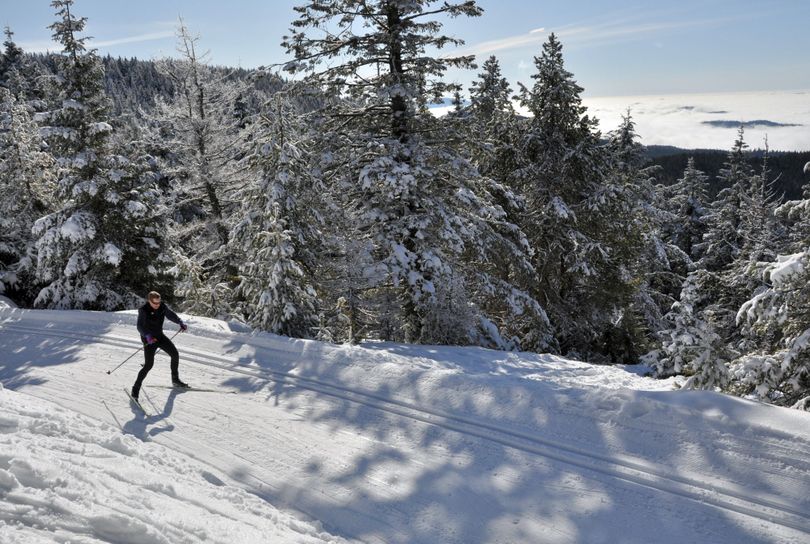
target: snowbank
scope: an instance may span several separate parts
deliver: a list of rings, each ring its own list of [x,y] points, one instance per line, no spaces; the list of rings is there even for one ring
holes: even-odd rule
[[[77,542],[113,542],[117,544],[242,543],[258,542],[297,543],[346,542],[329,535],[313,525],[296,519],[246,491],[225,484],[214,469],[153,442],[146,442],[121,433],[118,428],[66,410],[49,402],[0,387],[0,543]]]

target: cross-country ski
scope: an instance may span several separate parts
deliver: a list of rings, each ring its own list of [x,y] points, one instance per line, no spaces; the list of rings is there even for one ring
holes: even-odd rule
[[[123,389],[129,400],[131,405],[135,406],[144,416],[149,417],[149,413],[143,406],[138,398],[133,397],[129,389],[125,387]]]
[[[174,390],[180,392],[200,392],[213,393],[236,394],[239,392],[231,389],[225,389],[198,387],[190,385],[184,387],[164,385],[148,385],[149,388],[153,388]]]

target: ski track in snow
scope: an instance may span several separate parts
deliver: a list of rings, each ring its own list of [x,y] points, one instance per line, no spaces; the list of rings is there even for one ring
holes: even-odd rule
[[[118,384],[135,380],[132,365],[107,376],[98,360],[85,370],[91,358],[122,359],[140,347],[130,314],[6,311],[1,348],[18,353],[39,338],[40,353],[71,355],[42,366],[22,355],[12,375],[0,364],[0,379],[7,387],[42,397],[68,393],[80,383],[88,394],[56,399],[57,403],[116,425],[126,434],[157,443],[206,465],[204,480],[247,490],[275,506],[294,509],[324,525],[308,532],[316,538],[338,538],[329,533],[366,542],[647,542],[709,541],[714,542],[806,542],[810,537],[810,445],[807,415],[706,393],[669,393],[581,386],[622,372],[543,356],[522,357],[483,350],[400,346],[340,347],[229,330],[223,323],[200,319],[196,336],[177,337],[183,377],[194,371],[195,385],[206,376],[220,379],[199,387],[237,392],[236,396],[204,391],[161,390],[148,384],[167,378],[166,366],[158,363],[147,378],[140,401],[151,413],[147,418],[121,409],[126,399]],[[788,428],[790,432],[767,425],[771,415]],[[93,533],[99,535],[116,523],[102,523]],[[733,412],[756,416],[739,422]],[[676,403],[661,395],[680,395]],[[639,524],[639,516],[649,516],[651,521]]]

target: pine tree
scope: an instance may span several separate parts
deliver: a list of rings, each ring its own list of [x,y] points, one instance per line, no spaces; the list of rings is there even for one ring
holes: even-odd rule
[[[689,274],[682,289],[679,301],[674,304],[667,318],[672,322],[672,326],[662,346],[662,357],[652,365],[657,378],[680,374],[691,375],[683,387],[689,388],[702,389],[723,388],[727,386],[730,378],[727,364],[732,356],[724,341],[715,329],[713,307],[707,296],[710,292],[712,283],[716,280],[711,273],[701,270]]]
[[[747,192],[753,173],[746,160],[745,152],[749,145],[744,140],[744,128],[740,127],[737,138],[719,175],[719,180],[723,188],[711,206],[707,219],[709,227],[702,243],[695,248],[702,254],[702,265],[710,271],[720,271],[737,259],[744,243],[743,235],[740,229]]]
[[[639,142],[632,116],[628,110],[618,129],[608,134],[607,150],[609,162],[601,191],[604,195],[600,202],[603,226],[599,235],[602,242],[610,251],[608,264],[599,274],[602,285],[611,285],[612,298],[601,296],[604,307],[612,310],[613,317],[609,323],[603,324],[605,343],[600,350],[614,362],[636,363],[639,353],[649,348],[656,334],[664,325],[664,317],[680,287],[677,275],[672,268],[672,262],[677,256],[678,250],[663,239],[662,226],[667,215],[659,203],[655,188],[656,167],[647,165],[646,151]]]
[[[34,242],[31,231],[35,220],[50,210],[53,203],[50,196],[53,191],[53,159],[41,150],[42,139],[26,105],[17,100],[9,90],[0,88],[0,193],[3,197],[0,201],[0,291],[15,297],[20,305],[30,305],[36,293],[34,289],[33,266],[35,261]]]
[[[47,96],[50,89],[48,83],[52,78],[45,77],[45,71],[14,42],[12,30],[7,26],[4,31],[6,38],[3,44],[5,49],[0,53],[0,88],[5,88],[19,103],[25,103],[31,110],[40,111],[46,108],[43,99]]]
[[[230,174],[225,167],[231,164],[233,149],[237,136],[236,120],[233,115],[234,108],[239,97],[239,88],[228,83],[227,76],[216,74],[206,63],[208,52],[199,52],[199,37],[192,35],[181,19],[177,29],[177,48],[181,59],[164,58],[158,64],[158,70],[173,83],[174,95],[171,100],[159,100],[156,111],[156,117],[161,120],[164,134],[171,142],[179,168],[173,175],[189,179],[184,184],[184,193],[204,206],[207,223],[214,228],[219,243],[204,249],[208,251],[228,243],[228,229],[224,220],[233,207],[233,203],[226,202],[226,193]]]
[[[482,71],[470,89],[470,104],[464,139],[471,160],[483,175],[488,176],[502,183],[508,181],[510,173],[517,167],[516,150],[516,138],[518,134],[518,119],[511,100],[512,91],[507,80],[501,74],[500,64],[492,55],[482,66]]]
[[[0,56],[0,87],[7,89],[14,97],[19,97],[26,84],[23,79],[21,67],[23,63],[23,50],[17,46],[13,40],[13,33],[7,25],[4,32],[7,39],[3,43],[4,49]]]
[[[808,369],[810,337],[810,313],[807,306],[810,282],[810,226],[809,217],[810,199],[786,202],[774,211],[774,217],[779,219],[794,235],[785,238],[787,244],[778,249],[787,252],[770,263],[759,263],[755,270],[762,272],[763,287],[750,293],[750,298],[741,307],[736,316],[737,322],[746,341],[747,352],[732,363],[733,391],[739,394],[753,394],[765,400],[806,410],[810,409],[810,373]],[[810,195],[810,182],[805,187],[804,196]],[[767,179],[767,168],[763,166],[762,180]],[[754,241],[754,248],[761,244]]]
[[[775,403],[805,409],[810,409],[810,316],[807,305],[810,289],[810,250],[805,250],[794,254],[782,256],[765,269],[765,277],[770,286],[743,304],[737,315],[737,319],[747,337],[756,343],[756,347],[733,362],[732,370],[735,381],[735,391],[739,394],[752,394]]]
[[[521,225],[527,233],[535,253],[534,262],[539,274],[535,295],[547,309],[563,352],[577,352],[583,355],[596,350],[611,319],[616,319],[616,299],[611,295],[625,296],[628,276],[618,263],[611,263],[615,231],[611,224],[613,213],[626,204],[607,178],[610,156],[601,144],[595,121],[587,115],[580,96],[582,89],[564,67],[561,42],[552,33],[535,62],[537,72],[531,77],[536,81],[531,89],[521,84],[520,100],[533,116],[525,124],[519,147],[519,168],[515,169],[510,184],[527,199],[527,212]],[[611,283],[618,275],[623,276],[618,284]]]
[[[485,300],[497,297],[515,302],[506,312],[523,311],[523,316],[531,316],[542,332],[544,315],[538,304],[508,280],[510,273],[496,279],[491,271],[502,254],[511,255],[514,269],[531,274],[532,269],[526,258],[527,246],[517,245],[500,234],[505,230],[517,230],[505,223],[503,209],[495,204],[490,184],[448,143],[459,139],[441,132],[441,123],[425,111],[425,104],[454,89],[439,79],[449,66],[471,66],[471,57],[430,57],[425,51],[461,42],[440,34],[441,23],[429,19],[439,14],[477,16],[482,12],[473,1],[441,3],[423,0],[406,3],[392,0],[346,1],[310,2],[296,9],[300,15],[284,44],[295,57],[286,67],[292,71],[313,71],[309,80],[336,98],[328,104],[333,166],[342,174],[334,182],[346,193],[356,232],[364,233],[361,246],[370,252],[360,259],[368,264],[364,275],[376,290],[377,308],[395,291],[400,303],[400,323],[391,323],[391,331],[379,331],[382,336],[414,342],[468,342],[478,335]],[[473,308],[468,319],[452,320],[446,317],[457,308]],[[316,71],[321,61],[339,59],[322,72]],[[312,37],[299,28],[320,30],[324,36]]]
[[[320,222],[312,201],[320,191],[309,170],[310,154],[307,124],[301,108],[284,93],[279,92],[272,97],[257,129],[259,135],[253,160],[260,173],[259,180],[242,193],[242,220],[234,229],[234,240],[245,254],[239,272],[240,282],[236,290],[246,321],[257,328],[293,337],[311,337],[318,319],[318,300],[312,280],[315,264],[314,251],[319,244]]]
[[[707,212],[708,194],[707,190],[708,176],[695,167],[694,157],[690,157],[682,176],[670,190],[671,194],[669,205],[672,215],[672,220],[667,227],[669,239],[676,245],[689,257],[692,262],[699,260],[701,256],[697,251],[697,247],[702,243],[703,237],[708,227],[706,218]]]
[[[59,200],[56,211],[37,220],[33,228],[37,252],[36,276],[42,287],[35,301],[36,306],[53,308],[122,309],[139,301],[143,293],[159,283],[163,259],[160,226],[148,215],[157,194],[152,188],[152,179],[139,163],[111,153],[107,142],[113,127],[104,120],[108,103],[104,93],[101,63],[94,50],[86,50],[86,38],[79,36],[86,24],[86,18],[77,18],[71,11],[73,0],[55,0],[51,5],[56,9],[57,21],[52,26],[54,40],[65,48],[58,60],[61,87],[57,107],[46,115],[49,125],[41,129],[57,159],[58,173],[56,196]]]

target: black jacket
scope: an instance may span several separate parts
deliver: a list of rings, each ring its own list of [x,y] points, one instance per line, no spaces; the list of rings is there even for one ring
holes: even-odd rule
[[[162,330],[165,317],[178,325],[182,325],[182,321],[162,300],[160,305],[157,309],[153,309],[148,301],[138,309],[138,315],[137,328],[144,342],[146,334],[157,337],[163,334]]]

